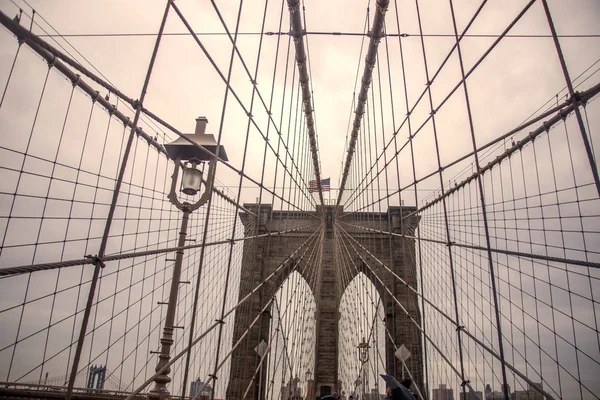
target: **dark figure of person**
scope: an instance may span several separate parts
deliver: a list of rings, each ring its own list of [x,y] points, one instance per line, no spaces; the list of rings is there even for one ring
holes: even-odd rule
[[[387,388],[386,391],[386,400],[415,400],[415,398],[406,387],[398,382],[393,376],[380,374],[386,383]]]
[[[407,389],[408,389],[415,399],[418,399],[418,397],[411,389],[412,383],[412,379],[410,378],[405,378],[399,383],[403,386]]]
[[[404,378],[400,383],[401,385],[405,387],[405,388],[410,390],[410,388],[412,384],[412,380],[409,378]]]

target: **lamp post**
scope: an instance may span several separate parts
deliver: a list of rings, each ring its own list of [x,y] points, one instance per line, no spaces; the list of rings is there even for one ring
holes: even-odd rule
[[[370,347],[365,338],[363,338],[363,341],[357,346],[359,351],[359,360],[361,363],[362,386],[362,398],[366,397],[365,396],[365,384],[366,384],[365,380],[366,376],[365,365],[369,358],[369,347]]]
[[[196,128],[194,134],[185,134],[189,141],[182,137],[164,146],[168,155],[175,163],[170,192],[167,197],[173,205],[182,212],[182,217],[177,248],[185,246],[189,216],[194,211],[207,202],[211,194],[213,182],[217,151],[220,159],[227,161],[227,156],[223,147],[219,149],[213,135],[204,133],[208,120],[204,117],[198,117],[196,121]],[[174,342],[173,338],[174,324],[180,280],[183,256],[183,249],[177,249],[176,254],[165,321],[163,329],[163,335],[160,340],[161,348],[157,365],[155,371],[159,371],[169,362],[171,346]],[[169,399],[170,395],[166,385],[172,380],[169,376],[170,368],[166,368],[163,372],[154,379],[155,384],[153,389],[148,393],[148,398],[152,400]],[[201,192],[202,178],[204,167],[207,162],[209,169],[204,190],[197,201],[191,203],[185,200],[181,201],[177,194],[178,179],[180,166],[183,170],[179,189],[188,196],[196,196]],[[206,151],[193,144],[190,141],[206,148]],[[186,162],[182,167],[181,162]]]

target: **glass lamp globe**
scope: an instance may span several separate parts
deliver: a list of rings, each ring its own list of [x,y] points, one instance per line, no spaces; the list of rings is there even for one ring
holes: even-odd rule
[[[200,189],[202,181],[201,179],[202,175],[202,172],[196,168],[197,163],[193,162],[191,166],[184,169],[183,171],[181,184],[182,186],[182,192],[187,195],[192,196],[196,195]]]

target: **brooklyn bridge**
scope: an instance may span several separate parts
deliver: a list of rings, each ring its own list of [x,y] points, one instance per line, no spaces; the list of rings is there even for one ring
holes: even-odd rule
[[[600,121],[600,4],[588,1],[530,0],[495,2],[484,0],[246,0],[63,1],[6,0],[0,6],[0,399],[318,399],[384,399],[387,385],[380,375],[390,375],[407,386],[416,400],[600,399],[600,177],[597,164]]]

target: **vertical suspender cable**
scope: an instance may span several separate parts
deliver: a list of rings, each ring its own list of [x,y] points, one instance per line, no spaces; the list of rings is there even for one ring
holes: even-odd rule
[[[306,54],[303,37],[305,33],[302,24],[299,0],[287,0],[288,6],[290,12],[291,34],[294,40],[300,82],[302,91],[302,95],[304,110],[310,143],[310,148],[312,156],[314,172],[320,199],[321,205],[324,206],[323,193],[321,183],[318,152],[316,139],[315,124],[313,113],[312,100],[309,79]]]
[[[337,201],[336,206],[340,205],[348,176],[354,152],[363,114],[364,114],[368,91],[372,78],[372,71],[376,62],[378,45],[380,40],[384,35],[383,31],[385,14],[390,0],[377,0],[376,5],[376,10],[373,22],[373,27],[369,34],[370,40],[361,82],[361,86],[356,107],[350,142],[349,144]],[[290,4],[291,0],[288,0],[288,4]]]

